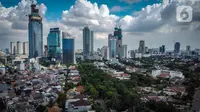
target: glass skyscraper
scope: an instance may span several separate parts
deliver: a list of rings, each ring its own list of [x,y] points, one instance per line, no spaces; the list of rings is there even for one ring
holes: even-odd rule
[[[87,27],[86,26],[83,30],[83,54],[84,58],[88,57],[89,56],[93,53],[93,31],[89,31],[91,30]]]
[[[180,43],[178,42],[176,42],[174,46],[174,52],[175,54],[179,54],[180,52]]]
[[[50,29],[50,33],[49,33],[47,38],[48,52],[48,56],[51,57],[58,59],[62,58],[61,57],[61,38],[60,40],[61,36],[61,30],[60,32],[59,28],[52,28]]]
[[[75,42],[74,38],[70,37],[65,34],[63,34],[63,38],[62,43],[63,47],[62,45],[63,49],[62,47],[63,51],[63,64],[74,64],[75,62],[75,44],[74,40]]]
[[[140,40],[139,45],[139,50],[138,48],[139,52],[140,53],[145,54],[145,41],[144,40]]]
[[[116,58],[116,56],[117,52],[116,54],[117,49],[116,48],[117,40],[113,35],[113,37],[109,39],[109,51],[110,59],[115,58]]]
[[[118,56],[119,57],[120,57],[120,53],[121,55],[120,50],[122,46],[122,32],[121,28],[116,26],[114,30],[114,38],[115,36],[117,40],[116,47],[117,51],[116,52]]]
[[[34,58],[43,56],[43,29],[42,18],[39,14],[39,10],[35,8],[37,7],[35,6],[37,5],[33,4],[31,6],[31,14],[29,16],[29,23],[28,27],[29,37],[29,58]]]

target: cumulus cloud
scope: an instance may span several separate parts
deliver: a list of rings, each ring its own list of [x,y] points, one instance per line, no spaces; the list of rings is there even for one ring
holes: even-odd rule
[[[158,46],[163,44],[168,46],[166,47],[173,50],[173,47],[174,41],[178,41],[182,43],[182,48],[187,45],[191,45],[196,48],[200,47],[199,44],[197,44],[200,40],[197,36],[200,35],[200,15],[200,1],[198,0],[193,0],[189,1],[185,0],[172,0],[167,6],[163,7],[163,4],[157,4],[149,5],[141,10],[141,11],[136,12],[135,11],[133,15],[128,15],[119,20],[119,24],[123,26],[122,27],[125,32],[134,32],[138,34],[130,33],[124,35],[124,40],[128,43],[130,43],[130,39],[134,40],[138,43],[139,41],[137,37],[140,39],[146,40],[148,44],[152,41],[155,41],[151,43]],[[184,6],[191,6],[193,9],[193,21],[189,23],[183,23],[177,22],[176,17],[176,8],[179,6]],[[150,47],[152,45],[146,44]],[[137,44],[133,44],[137,46],[139,45]],[[137,48],[136,46],[133,48]]]
[[[139,31],[143,32],[150,31],[154,30],[154,29],[163,24],[161,18],[160,11],[161,13],[162,8],[161,4],[154,4],[153,6],[149,5],[145,8],[144,8],[139,12],[137,12],[137,16],[135,17],[134,17],[130,15],[128,15],[123,18],[119,21],[119,24],[125,29],[123,30],[130,31]]]
[[[27,41],[28,39],[28,19],[28,13],[29,15],[31,11],[30,4],[31,6],[31,1],[29,0],[21,0],[17,5],[17,6],[7,8],[2,5],[0,5],[0,41],[1,39],[0,43],[1,47],[8,47],[9,43],[9,42],[14,41]],[[41,16],[44,17],[46,12],[47,8],[44,4],[41,4],[37,6],[39,8]]]
[[[115,25],[117,20],[120,18],[114,15],[111,15],[109,10],[106,4],[105,6],[104,4],[99,7],[98,7],[97,3],[92,4],[90,1],[84,0],[77,0],[75,3],[69,10],[63,11],[62,18],[61,22],[66,25],[69,26],[74,26],[82,28],[82,27],[87,26],[91,27],[94,31],[104,32],[107,31],[111,31]]]

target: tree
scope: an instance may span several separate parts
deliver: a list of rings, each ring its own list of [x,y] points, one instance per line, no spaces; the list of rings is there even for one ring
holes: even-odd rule
[[[90,88],[90,93],[93,98],[98,98],[99,94],[97,90],[93,87]]]
[[[58,104],[59,108],[64,108],[65,103],[66,99],[66,93],[60,93],[58,96],[57,100],[56,101]]]

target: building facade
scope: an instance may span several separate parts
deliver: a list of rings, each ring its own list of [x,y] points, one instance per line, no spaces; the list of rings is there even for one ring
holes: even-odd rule
[[[114,36],[117,40],[116,47],[116,53],[119,58],[121,57],[120,54],[122,53],[120,53],[122,45],[122,39],[123,35],[122,37],[122,32],[121,28],[116,26],[114,29]]]
[[[180,52],[180,43],[178,42],[176,42],[174,46],[174,52],[175,54],[179,54]]]
[[[90,30],[89,27],[84,27],[83,32],[83,54],[84,58],[86,58],[91,55],[92,55],[93,51],[93,31]]]
[[[71,37],[64,37],[62,43],[63,47],[62,48],[63,52],[62,61],[63,59],[63,64],[74,64],[75,62],[75,39]]]
[[[103,46],[101,49],[101,54],[103,59],[108,60],[109,60],[109,47],[107,46]]]
[[[48,52],[48,56],[53,58],[60,59],[61,57],[61,38],[60,40],[61,36],[61,32],[59,28],[51,28],[47,38]]]
[[[17,53],[18,55],[22,55],[23,53],[23,43],[19,41],[17,43]]]
[[[127,45],[122,45],[122,47],[120,49],[120,58],[127,58],[127,53],[128,53],[127,49]]]
[[[31,14],[29,16],[28,33],[29,32],[29,58],[34,58],[43,56],[43,29],[42,18],[39,14],[39,10],[35,8],[37,7],[35,6],[37,5],[33,4],[31,6]]]
[[[109,39],[109,53],[110,57],[109,55],[110,59],[116,58],[117,52],[117,48],[115,47],[117,47],[116,43],[117,45],[117,40],[113,35],[113,37]]]
[[[186,47],[186,54],[189,55],[190,55],[191,49],[191,48],[188,44]]]
[[[10,42],[10,53],[13,55],[15,55],[17,51],[16,43],[14,42]]]
[[[29,53],[29,46],[28,42],[23,42],[23,53],[24,55],[28,55]]]
[[[139,53],[140,53],[144,54],[145,52],[145,41],[144,40],[140,40],[139,45],[139,50],[138,48]]]
[[[136,54],[135,50],[130,50],[129,53],[131,58],[135,58],[135,52]]]

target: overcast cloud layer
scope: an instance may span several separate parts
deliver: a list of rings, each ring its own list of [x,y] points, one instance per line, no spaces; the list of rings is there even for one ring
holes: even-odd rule
[[[148,47],[152,47],[156,48],[162,45],[166,45],[166,48],[172,50],[174,45],[173,45],[175,41],[179,41],[181,43],[181,47],[184,49],[186,45],[191,45],[192,48],[200,48],[200,9],[200,0],[193,0],[186,2],[188,0],[174,0],[164,7],[163,4],[156,4],[150,5],[137,12],[133,12],[129,15],[122,17],[115,15],[111,14],[112,10],[113,11],[123,10],[116,6],[115,9],[109,9],[106,4],[100,6],[96,3],[92,3],[86,0],[77,0],[73,6],[69,9],[64,10],[62,16],[61,20],[57,20],[56,22],[49,21],[45,19],[45,14],[48,9],[44,4],[38,4],[38,7],[43,18],[44,32],[44,41],[46,45],[46,38],[51,27],[58,27],[76,37],[76,49],[82,48],[82,30],[81,30],[84,26],[88,26],[95,31],[95,38],[94,43],[95,48],[99,48],[107,44],[107,35],[113,32],[114,25],[121,25],[123,32],[123,44],[128,44],[128,49],[137,49],[139,45],[139,40],[145,40]],[[0,48],[9,48],[9,43],[12,41],[23,41],[28,40],[28,32],[27,28],[28,24],[28,18],[27,16],[30,12],[30,2],[27,0],[22,0],[19,4],[14,7],[5,8],[4,6],[0,5]],[[189,5],[193,7],[193,22],[185,24],[181,24],[176,21],[176,7],[181,5]],[[140,1],[137,0],[120,0],[123,2],[132,3]]]

